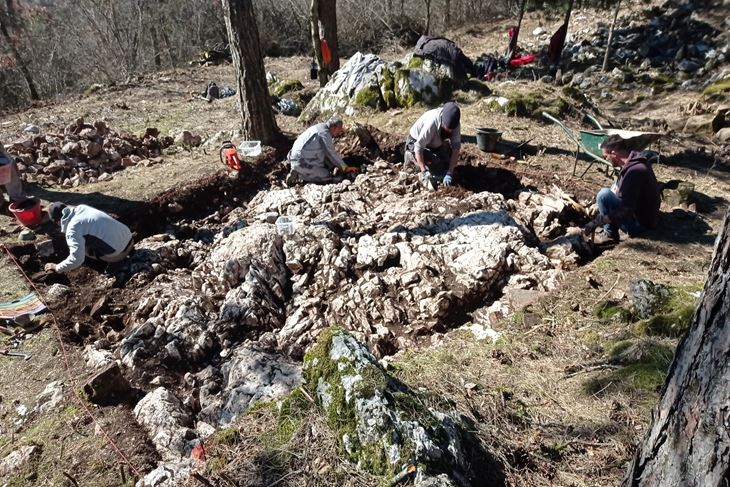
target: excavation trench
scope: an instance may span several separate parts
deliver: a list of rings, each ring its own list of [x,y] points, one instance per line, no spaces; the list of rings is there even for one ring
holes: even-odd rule
[[[565,226],[579,223],[586,216],[555,208],[561,206],[544,194],[526,195],[518,174],[474,160],[457,171],[457,186],[432,193],[422,189],[416,173],[404,170],[398,160],[402,145],[398,138],[376,134],[377,150],[370,145],[342,153],[365,168],[363,175],[336,185],[283,187],[286,166],[273,155],[242,171],[239,179],[222,172],[164,193],[119,215],[137,234],[136,250],[125,264],[107,267],[90,263],[64,277],[40,272],[45,262],[58,262],[67,252],[63,238],[54,234],[54,255],[40,257],[32,244],[12,249],[27,272],[43,287],[58,282],[71,287],[66,299],[50,304],[66,340],[84,345],[122,363],[123,372],[136,388],[149,390],[152,385],[165,387],[181,398],[192,398],[187,407],[197,419],[218,428],[245,410],[235,372],[251,354],[265,353],[268,359],[296,363],[323,328],[336,324],[349,329],[379,356],[431,343],[431,338],[474,320],[490,326],[483,318],[507,310],[500,301],[506,288],[552,289],[559,282],[562,270],[582,263],[574,243],[565,236]],[[282,214],[298,221],[294,235],[281,235],[273,223]],[[551,234],[550,243],[539,235],[547,229]],[[257,377],[277,376],[269,371]]]

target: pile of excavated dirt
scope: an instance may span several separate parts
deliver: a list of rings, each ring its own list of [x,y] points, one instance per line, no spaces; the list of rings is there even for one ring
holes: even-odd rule
[[[272,150],[234,178],[221,174],[169,192],[122,217],[138,234],[136,249],[124,265],[102,269],[89,265],[59,278],[39,272],[43,263],[64,256],[63,239],[54,238],[55,256],[40,259],[31,245],[14,249],[27,271],[35,273],[35,281],[55,286],[52,294],[63,296],[50,306],[62,325],[67,338],[86,344],[88,367],[100,368],[118,360],[124,375],[136,387],[150,391],[133,409],[137,420],[146,429],[165,463],[147,481],[187,475],[193,446],[216,430],[229,424],[255,402],[280,397],[301,383],[300,360],[319,334],[333,323],[344,327],[380,357],[417,346],[438,342],[446,331],[470,321],[485,330],[529,296],[555,289],[566,271],[582,264],[591,252],[576,226],[588,219],[583,205],[548,180],[523,182],[521,177],[473,152],[456,171],[456,187],[430,192],[421,187],[417,173],[402,166],[402,139],[373,129],[339,140],[343,155],[362,164],[362,174],[338,184],[286,187],[281,184],[286,168]],[[296,228],[289,232],[277,223],[282,216],[292,219]]]
[[[173,139],[168,136],[161,136],[156,128],[148,128],[141,137],[129,134],[120,134],[112,130],[102,121],[86,123],[83,118],[79,118],[58,133],[50,132],[43,134],[38,126],[28,126],[25,131],[31,135],[24,140],[6,145],[7,151],[17,159],[18,167],[24,181],[49,186],[75,187],[84,184],[112,179],[112,173],[136,165],[151,165],[162,161],[161,155],[163,149],[173,144]]]

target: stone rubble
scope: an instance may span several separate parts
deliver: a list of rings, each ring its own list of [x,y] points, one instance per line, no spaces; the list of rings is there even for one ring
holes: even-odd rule
[[[7,152],[16,158],[21,175],[26,182],[36,182],[43,186],[60,186],[66,188],[112,179],[112,173],[137,164],[148,165],[161,161],[162,150],[173,144],[172,137],[160,135],[156,128],[148,128],[140,138],[134,135],[118,133],[112,130],[101,120],[88,124],[83,118],[79,118],[64,128],[62,133],[43,133],[39,131],[28,132],[30,138],[6,145]]]
[[[124,375],[136,377],[143,384],[158,385],[135,406],[135,417],[148,432],[166,465],[146,485],[173,485],[185,471],[192,447],[217,429],[231,424],[256,402],[281,399],[302,384],[299,361],[324,330],[337,323],[381,357],[425,343],[468,322],[484,323],[482,333],[518,306],[509,291],[544,292],[556,288],[564,272],[578,264],[585,244],[580,233],[567,233],[587,218],[583,207],[558,190],[547,194],[518,189],[505,195],[487,191],[471,192],[458,188],[432,193],[419,186],[417,175],[380,160],[353,181],[346,180],[334,185],[275,186],[259,193],[244,206],[222,216],[186,223],[183,235],[173,227],[140,241],[122,272],[130,278],[129,285],[145,287],[143,298],[130,306],[124,321],[129,327],[120,339],[106,340],[102,349],[111,351],[112,358],[95,346],[88,350],[88,360],[97,366],[118,359]],[[274,223],[280,215],[296,219],[297,229],[293,235],[280,235]]]

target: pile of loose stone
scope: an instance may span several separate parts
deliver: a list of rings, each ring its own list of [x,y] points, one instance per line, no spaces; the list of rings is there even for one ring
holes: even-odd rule
[[[46,186],[59,185],[63,187],[74,187],[83,184],[112,179],[112,173],[127,167],[138,165],[151,165],[162,161],[161,155],[163,149],[173,144],[173,139],[168,136],[161,136],[157,128],[147,128],[141,137],[129,134],[121,134],[112,130],[102,121],[86,123],[83,118],[79,118],[64,128],[62,133],[44,133],[39,126],[29,126],[24,131],[30,135],[25,140],[7,145],[6,150],[16,158],[20,172],[26,181],[39,183]]]
[[[130,286],[144,289],[142,298],[126,318],[133,328],[125,334],[113,333],[88,348],[89,365],[102,366],[118,360],[124,372],[155,388],[134,409],[139,422],[146,428],[166,463],[150,475],[170,480],[191,468],[190,452],[194,445],[212,432],[231,423],[254,402],[281,397],[302,382],[299,362],[320,333],[337,323],[380,357],[443,339],[444,332],[470,321],[486,328],[497,325],[499,317],[515,308],[512,293],[540,293],[556,288],[566,270],[579,264],[587,245],[574,224],[584,216],[582,206],[556,188],[550,195],[521,189],[511,199],[492,192],[471,193],[455,189],[434,193],[423,190],[416,175],[380,159],[357,179],[336,184],[273,188],[259,193],[246,205],[190,224],[183,238],[173,228],[138,243],[126,271],[133,275]],[[280,235],[275,222],[281,215],[292,217],[297,224],[294,235]]]
[[[596,29],[585,28],[576,33],[577,39],[565,47],[566,66],[580,66],[575,73],[564,73],[563,83],[568,81],[582,90],[612,82],[624,86],[635,81],[640,81],[644,74],[650,75],[648,82],[659,80],[662,88],[679,87],[690,89],[699,87],[713,82],[725,75],[716,68],[724,65],[730,58],[730,40],[708,24],[698,19],[691,4],[683,4],[676,7],[667,5],[644,12],[636,11],[622,17],[613,38],[610,65],[614,67],[609,78],[600,73],[609,34],[609,25],[603,24]],[[545,43],[549,40],[549,33],[543,32],[536,37]]]

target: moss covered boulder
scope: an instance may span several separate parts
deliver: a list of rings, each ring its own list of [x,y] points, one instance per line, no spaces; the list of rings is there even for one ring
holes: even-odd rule
[[[644,279],[632,280],[629,285],[632,301],[632,312],[639,320],[634,326],[634,331],[640,335],[648,335],[672,337],[680,337],[688,330],[696,304],[697,298],[695,293],[690,289],[675,287],[669,287]]]
[[[325,413],[329,424],[337,435],[344,454],[361,468],[374,474],[390,479],[412,475],[417,485],[453,485],[458,486],[481,485],[490,472],[472,470],[476,464],[481,468],[488,468],[492,461],[469,433],[465,420],[443,399],[417,394],[388,374],[373,355],[350,334],[340,329],[332,328],[323,333],[314,348],[305,356],[304,373],[307,387]]]
[[[282,97],[284,94],[304,89],[303,84],[298,80],[283,80],[281,81],[276,81],[269,85],[269,90],[272,96],[278,97]]]

